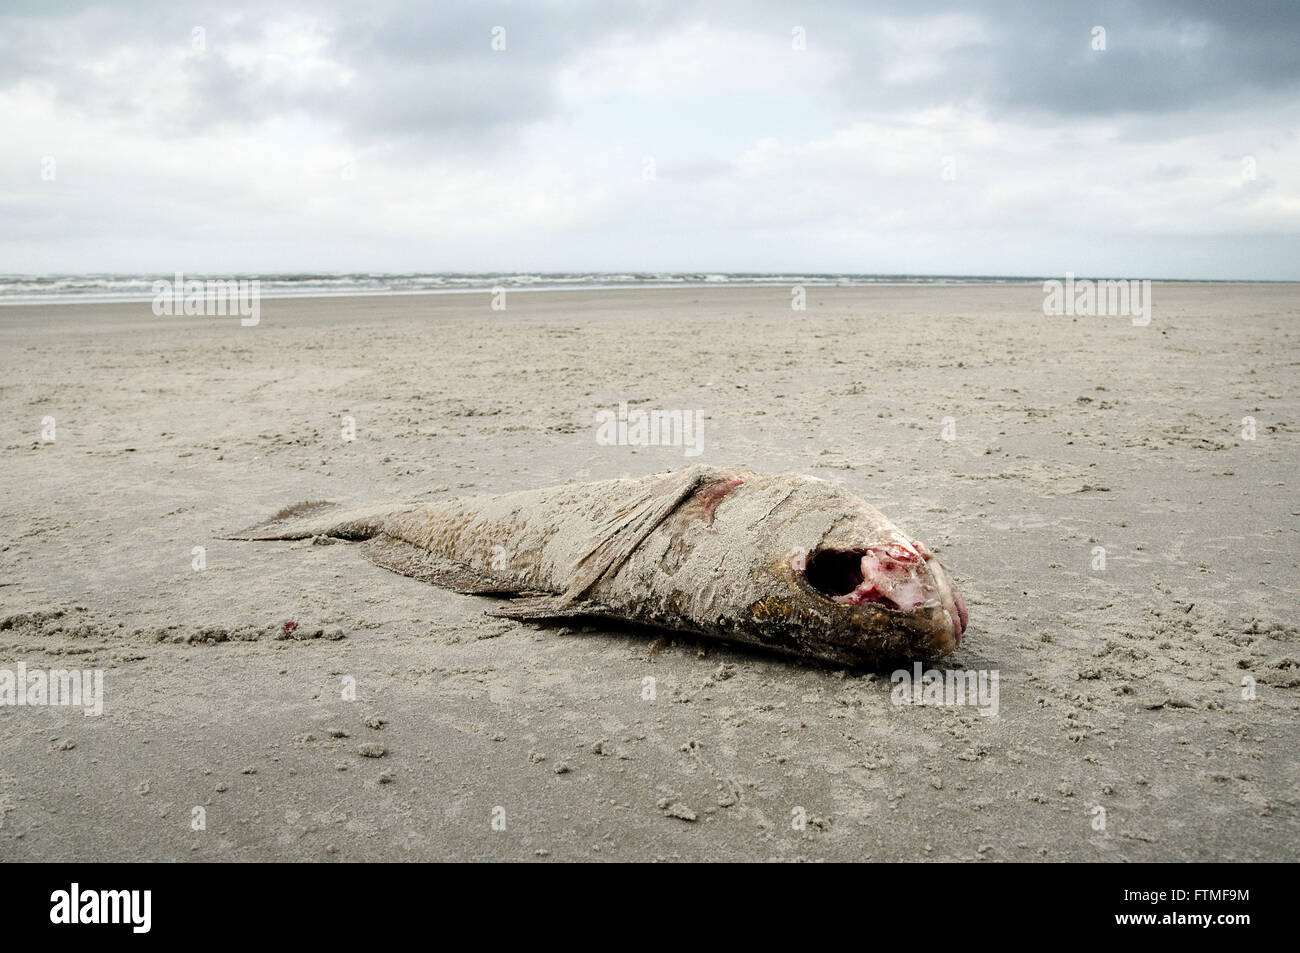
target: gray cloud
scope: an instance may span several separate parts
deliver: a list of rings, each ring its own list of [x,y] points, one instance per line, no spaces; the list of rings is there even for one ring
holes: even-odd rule
[[[696,22],[786,36],[795,22],[808,28],[811,49],[832,51],[850,65],[832,95],[853,112],[872,115],[906,106],[980,106],[996,116],[1026,111],[1058,116],[1174,113],[1209,104],[1246,102],[1300,90],[1300,4],[1282,2],[1241,3],[1106,0],[1086,5],[987,0],[979,4],[918,0],[870,4],[841,2],[740,4],[733,2],[663,4],[563,3],[403,4],[391,2],[268,7],[258,4],[8,4],[0,20],[0,87],[26,81],[50,86],[72,108],[128,119],[147,107],[132,97],[130,70],[102,76],[85,67],[114,49],[142,64],[188,43],[191,26],[206,26],[209,51],[187,62],[179,79],[188,93],[178,123],[245,122],[294,111],[335,122],[361,141],[377,137],[415,138],[455,148],[507,127],[547,118],[557,110],[556,76],[576,55],[618,36],[650,37]],[[272,9],[276,17],[297,14],[317,20],[329,37],[324,55],[353,74],[346,87],[329,75],[285,80],[266,64],[235,64],[229,57],[230,42],[258,34]],[[944,51],[934,70],[919,78],[889,74],[902,56],[879,26],[880,16],[913,20],[923,43],[927,21],[946,15],[966,15],[978,27]],[[488,43],[494,25],[506,26],[508,53],[494,53]],[[1106,28],[1106,52],[1090,49],[1091,28]]]
[[[1086,4],[1056,4],[1017,0],[989,0],[976,4],[958,4],[941,0],[913,0],[907,3],[871,4],[870,13],[914,18],[920,22],[947,14],[968,14],[980,27],[944,55],[939,72],[914,81],[886,79],[887,67],[897,61],[897,54],[860,4],[801,4],[799,18],[808,21],[812,41],[850,54],[852,64],[844,78],[843,94],[856,108],[879,108],[904,102],[913,106],[982,106],[995,117],[1021,112],[1060,116],[1171,113],[1220,102],[1238,102],[1300,91],[1300,4],[1285,2],[1242,3],[1107,0]],[[1093,27],[1105,29],[1105,52],[1092,49]]]
[[[574,55],[611,37],[665,29],[686,9],[652,4],[632,6],[581,0],[564,4],[508,3],[398,3],[282,5],[219,3],[16,4],[0,12],[0,90],[24,82],[51,89],[67,108],[128,121],[151,108],[136,97],[130,65],[144,72],[158,58],[187,50],[195,25],[206,30],[206,50],[187,59],[176,80],[185,101],[163,120],[190,129],[224,123],[247,123],[297,113],[337,123],[362,143],[374,138],[425,139],[432,145],[456,148],[490,136],[502,126],[518,126],[554,115],[556,75]],[[316,22],[329,39],[322,55],[352,75],[346,86],[330,73],[287,79],[277,74],[274,62],[239,63],[232,54],[233,45],[259,35],[271,21],[297,16]],[[106,75],[85,67],[112,54],[120,55],[129,68]],[[504,26],[506,52],[492,50],[492,29]]]

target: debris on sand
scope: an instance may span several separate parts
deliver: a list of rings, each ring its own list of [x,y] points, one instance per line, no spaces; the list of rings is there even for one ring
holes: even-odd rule
[[[699,818],[695,811],[673,798],[660,798],[656,805],[665,816],[688,822],[695,822]]]

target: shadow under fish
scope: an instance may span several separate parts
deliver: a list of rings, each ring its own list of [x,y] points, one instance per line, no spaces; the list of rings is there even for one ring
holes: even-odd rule
[[[756,646],[845,665],[873,667],[904,659],[937,659],[959,646],[968,621],[967,608],[945,569],[923,544],[905,534],[876,509],[836,485],[809,476],[767,476],[743,470],[698,466],[642,478],[610,480],[441,502],[355,506],[312,501],[285,508],[269,520],[226,537],[241,540],[290,540],[317,537],[363,541],[362,553],[381,567],[460,593],[503,597],[488,614],[524,621],[611,619]]]

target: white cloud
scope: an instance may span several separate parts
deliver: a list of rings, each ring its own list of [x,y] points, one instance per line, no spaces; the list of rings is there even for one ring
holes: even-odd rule
[[[68,25],[78,69],[70,75],[33,69],[0,91],[7,136],[0,145],[0,208],[9,223],[0,245],[7,270],[596,269],[774,270],[1053,273],[1064,269],[1156,276],[1182,274],[1190,240],[1201,240],[1199,259],[1242,236],[1266,243],[1224,265],[1245,276],[1295,277],[1300,241],[1300,101],[1251,89],[1231,101],[1153,115],[1012,111],[975,98],[947,71],[966,54],[1006,42],[995,21],[974,14],[888,15],[857,23],[885,53],[863,74],[850,46],[812,19],[806,51],[792,49],[788,17],[712,20],[700,14],[644,32],[618,26],[575,43],[551,60],[471,50],[460,60],[390,63],[377,51],[367,59],[342,41],[359,35],[347,15],[205,16],[205,49],[192,49],[188,28],[169,27],[170,44],[129,35],[99,45],[78,30],[105,29],[103,15],[86,13]],[[1193,52],[1211,47],[1216,31],[1192,22],[1159,29],[1150,42]],[[535,28],[513,30],[511,43],[541,47]],[[41,179],[43,156],[57,158],[57,179]],[[655,159],[654,179],[641,175],[645,156]],[[1243,176],[1245,156],[1253,156],[1255,177]]]

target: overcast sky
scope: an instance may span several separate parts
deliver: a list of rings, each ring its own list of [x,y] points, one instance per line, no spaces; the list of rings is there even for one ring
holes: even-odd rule
[[[854,2],[480,2],[250,3],[129,2],[91,4],[3,0],[0,20],[0,272],[551,271],[762,271],[1300,279],[1300,2],[1237,2]]]

